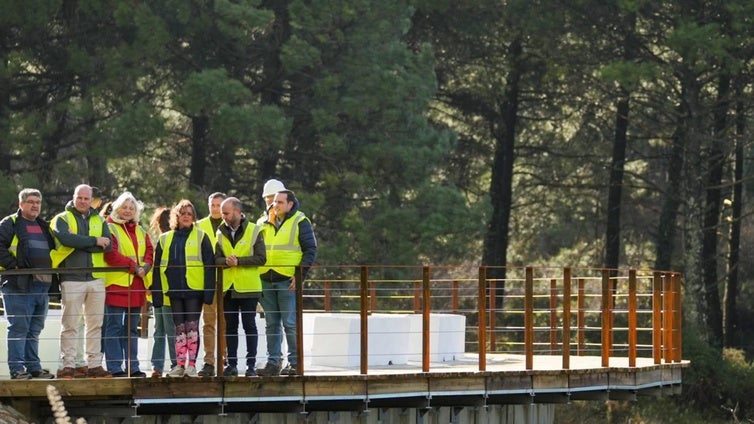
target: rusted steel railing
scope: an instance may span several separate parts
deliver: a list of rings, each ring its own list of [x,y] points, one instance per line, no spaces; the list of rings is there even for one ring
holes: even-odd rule
[[[533,369],[537,355],[561,355],[563,369],[569,369],[572,352],[579,356],[600,356],[602,367],[608,367],[613,357],[627,357],[629,367],[635,367],[639,356],[651,357],[656,364],[682,361],[681,275],[673,272],[603,269],[544,268],[530,267],[506,270],[511,276],[501,283],[487,278],[489,267],[478,267],[476,278],[467,276],[435,277],[450,272],[447,267],[421,267],[421,276],[404,280],[382,279],[375,276],[386,273],[384,266],[361,267],[360,313],[362,322],[360,341],[362,345],[361,372],[368,373],[368,316],[374,313],[422,313],[422,371],[427,372],[431,366],[431,334],[430,312],[465,314],[476,326],[467,328],[467,339],[476,340],[480,371],[486,370],[488,353],[519,353],[525,355],[525,369]],[[334,278],[322,282],[310,281],[305,289],[313,292],[321,288],[325,300],[322,311],[350,312],[351,310],[335,308],[333,290],[346,290],[347,283],[339,284]],[[440,307],[435,306],[439,293],[443,291],[446,299]],[[403,307],[394,306],[408,298],[412,300]],[[403,282],[404,288],[385,288]],[[499,298],[504,298],[502,308],[495,306]],[[500,297],[500,286],[505,286],[505,295]],[[469,297],[474,284],[476,295]]]
[[[383,331],[393,335],[417,330],[401,340],[417,341],[421,372],[431,371],[437,338],[446,337],[442,329],[433,328],[437,315],[464,316],[462,353],[478,356],[478,371],[486,371],[497,354],[523,355],[526,370],[534,369],[541,356],[561,356],[563,369],[571,368],[571,355],[600,357],[602,367],[608,367],[615,357],[627,358],[628,367],[637,367],[637,358],[650,358],[653,364],[682,362],[682,275],[673,272],[626,269],[523,267],[507,268],[503,274],[493,271],[494,267],[396,266],[357,266],[315,266],[310,268],[306,282],[301,267],[296,270],[298,373],[304,375],[307,359],[304,344],[312,334],[305,334],[304,319],[321,312],[358,319],[358,349],[352,356],[359,355],[358,369],[361,374],[369,373],[370,363],[370,318],[377,315],[409,316],[418,330],[395,326]],[[221,286],[216,284],[218,304],[217,364],[224,363],[225,341]],[[140,357],[147,357],[150,352],[139,352]],[[118,271],[117,267],[96,270]],[[223,270],[218,267],[218,282]],[[25,271],[9,270],[9,274]]]

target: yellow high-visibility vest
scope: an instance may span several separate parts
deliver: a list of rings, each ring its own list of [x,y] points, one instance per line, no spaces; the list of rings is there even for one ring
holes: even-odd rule
[[[186,280],[189,288],[195,290],[204,290],[204,264],[202,258],[202,251],[201,247],[203,238],[206,234],[195,226],[191,231],[196,235],[192,239],[192,233],[188,236],[185,247],[186,271]],[[160,266],[163,293],[167,293],[169,288],[166,273],[169,261],[169,251],[175,232],[176,231],[168,231],[160,236],[159,242],[162,250]]]
[[[212,245],[213,253],[215,249],[216,239],[216,235],[213,229],[211,221],[209,216],[196,222],[196,226],[200,229],[206,233],[209,238]]]
[[[71,247],[63,245],[57,237],[54,237],[55,241],[55,249],[50,251],[50,257],[52,261],[52,267],[57,268],[75,249]],[[77,234],[77,222],[74,215],[71,211],[65,211],[55,216],[51,222],[51,228],[55,228],[58,219],[61,219],[68,224],[70,234]],[[90,214],[87,218],[89,221],[89,236],[94,237],[102,237],[104,221],[98,214]],[[93,267],[105,267],[104,253],[100,252],[91,253]],[[93,272],[92,275],[96,278],[104,278],[106,273],[102,272]]]
[[[303,255],[299,239],[299,223],[307,218],[302,212],[297,211],[292,217],[283,222],[283,224],[276,232],[273,225],[266,224],[263,228],[263,233],[266,250],[266,263],[271,266],[260,267],[259,274],[263,274],[271,269],[280,274],[287,277],[294,276],[296,266],[300,265]]]
[[[262,290],[262,286],[258,266],[234,266],[223,269],[223,292],[227,291],[232,285],[238,293],[259,292]],[[261,229],[259,226],[249,222],[241,239],[237,241],[236,245],[232,246],[231,241],[218,229],[216,236],[221,242],[222,248],[226,257],[231,255],[240,256],[251,256],[253,253],[253,247],[256,242]]]
[[[135,229],[139,251],[137,257],[137,253],[134,249],[132,241],[123,225],[112,223],[107,223],[113,237],[117,238],[120,252],[125,256],[133,260],[137,265],[141,263],[146,251],[146,235],[142,228],[137,225]],[[130,286],[133,280],[133,276],[125,270],[121,272],[110,272],[106,273],[105,282],[105,286],[116,285],[126,287]],[[144,281],[146,284],[146,277]]]

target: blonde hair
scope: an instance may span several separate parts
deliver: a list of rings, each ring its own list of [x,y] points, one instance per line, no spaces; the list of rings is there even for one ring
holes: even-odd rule
[[[112,202],[112,209],[110,213],[110,216],[113,221],[120,222],[124,221],[120,216],[118,212],[121,207],[127,202],[132,202],[135,208],[135,213],[134,217],[131,221],[138,223],[140,219],[141,214],[144,208],[143,203],[137,200],[130,192],[126,191],[121,194],[116,200]]]

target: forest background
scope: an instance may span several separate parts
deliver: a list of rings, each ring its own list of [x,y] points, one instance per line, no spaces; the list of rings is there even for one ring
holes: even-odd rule
[[[0,208],[10,214],[16,209],[18,189],[31,186],[43,191],[47,218],[62,209],[77,184],[85,182],[100,187],[110,199],[129,189],[151,209],[187,197],[205,214],[207,194],[220,190],[242,198],[250,215],[261,212],[261,187],[268,178],[280,178],[301,197],[301,208],[313,220],[320,245],[318,264],[388,264],[547,265],[672,270],[684,273],[684,354],[694,364],[684,376],[684,394],[660,401],[689,405],[710,418],[726,418],[725,407],[739,406],[738,417],[754,417],[754,373],[750,359],[754,352],[754,263],[748,259],[754,243],[751,196],[752,117],[754,73],[754,3],[750,1],[570,0],[193,0],[0,0]]]

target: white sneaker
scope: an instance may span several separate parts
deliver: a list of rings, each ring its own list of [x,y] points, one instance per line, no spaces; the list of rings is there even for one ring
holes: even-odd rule
[[[187,366],[183,375],[185,377],[198,377],[198,374],[195,366],[191,365]]]
[[[171,369],[167,374],[167,377],[175,377],[179,378],[184,376],[185,372],[184,367],[179,365],[177,365]]]

